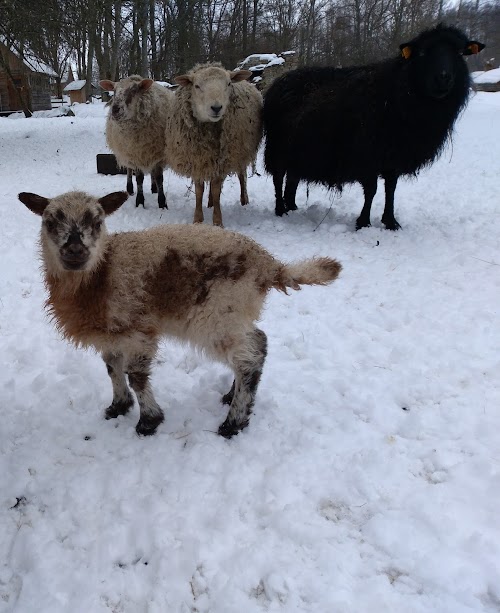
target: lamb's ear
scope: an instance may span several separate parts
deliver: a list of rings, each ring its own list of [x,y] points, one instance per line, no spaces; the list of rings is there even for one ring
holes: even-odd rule
[[[462,55],[468,55],[477,54],[485,48],[484,44],[477,41],[469,41],[466,46],[462,53],[464,54]]]
[[[151,79],[143,79],[140,83],[140,85],[139,86],[142,91],[147,91],[153,85],[154,81]]]
[[[404,43],[400,45],[400,49],[402,57],[407,60],[411,57],[412,51],[411,45],[408,43]]]
[[[101,80],[100,83],[101,88],[107,91],[114,91],[115,87],[115,83],[109,80]]]
[[[182,75],[175,77],[174,82],[183,87],[190,85],[192,82],[191,78],[186,74],[187,75]]]
[[[247,80],[252,76],[252,72],[248,70],[237,70],[239,71],[234,71],[230,72],[230,77],[232,82],[238,82],[240,81]]]
[[[45,209],[50,201],[46,198],[33,193],[22,192],[18,194],[19,200],[23,203],[34,213],[38,215],[42,216]]]
[[[97,200],[104,210],[106,216],[110,215],[116,211],[128,198],[128,193],[123,191],[111,193]]]

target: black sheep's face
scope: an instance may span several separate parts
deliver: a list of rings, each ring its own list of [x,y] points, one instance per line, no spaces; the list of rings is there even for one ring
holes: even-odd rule
[[[449,95],[453,88],[457,79],[461,76],[466,68],[461,55],[462,50],[446,42],[442,42],[431,46],[423,46],[416,50],[417,57],[415,59],[416,76],[425,94],[431,98],[442,99]]]
[[[463,84],[467,77],[468,69],[462,56],[480,52],[484,45],[475,41],[469,41],[465,35],[455,28],[439,26],[433,30],[425,32],[409,43],[402,44],[400,48],[403,56],[409,63],[417,91],[428,97],[438,100],[444,99],[451,94],[457,82]]]

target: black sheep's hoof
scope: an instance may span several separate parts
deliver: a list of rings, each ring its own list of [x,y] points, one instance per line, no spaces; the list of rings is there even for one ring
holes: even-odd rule
[[[356,231],[357,231],[363,228],[371,227],[371,225],[370,221],[366,221],[359,218],[358,218],[356,222]]]
[[[131,396],[130,396],[125,400],[117,402],[113,402],[110,406],[105,409],[105,419],[107,420],[116,418],[120,415],[124,415],[128,413],[133,404],[133,400]]]
[[[139,421],[136,426],[136,431],[138,435],[149,436],[155,434],[156,429],[164,420],[164,414],[159,415],[154,417],[141,417]]]
[[[242,423],[237,423],[226,419],[219,427],[218,434],[228,439],[232,438],[232,436],[236,435],[242,430],[248,426],[248,420]]]
[[[158,204],[159,208],[164,209],[162,208],[168,209],[168,207],[166,202],[166,198],[165,196],[160,194],[158,197]]]
[[[287,205],[287,211],[294,211],[298,210],[297,204],[293,203],[291,205]]]
[[[383,216],[382,218],[382,222],[388,230],[396,231],[400,229],[401,229],[401,227],[399,223],[394,218],[389,220],[385,220]]]
[[[133,195],[134,194],[134,190],[133,187],[128,187],[127,185],[127,192],[129,195]]]
[[[142,205],[144,209],[145,207],[145,200],[143,195],[142,194],[138,194],[136,198],[136,207]]]

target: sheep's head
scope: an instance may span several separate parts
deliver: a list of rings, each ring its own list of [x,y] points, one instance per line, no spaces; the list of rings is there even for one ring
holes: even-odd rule
[[[107,234],[104,223],[105,217],[118,209],[128,197],[127,192],[115,192],[98,199],[83,192],[70,192],[50,199],[31,193],[22,192],[17,196],[31,211],[42,217],[41,239],[44,256],[47,264],[59,271],[91,271],[102,255]]]
[[[425,95],[437,99],[446,98],[453,89],[456,82],[468,78],[468,71],[462,56],[479,53],[485,45],[479,42],[470,40],[456,27],[439,25],[435,28],[423,32],[410,42],[401,44],[400,49],[403,57],[409,64],[417,89]]]
[[[174,81],[181,86],[191,88],[191,102],[193,115],[199,122],[219,122],[223,117],[229,104],[232,83],[248,79],[252,73],[246,70],[228,71],[218,65],[203,65],[194,69],[190,73],[176,77]]]
[[[137,117],[138,113],[138,106],[140,105],[141,97],[150,89],[154,82],[152,79],[144,79],[136,74],[116,82],[106,80],[100,81],[100,86],[105,90],[114,92],[111,104],[110,116],[112,120],[121,121]]]

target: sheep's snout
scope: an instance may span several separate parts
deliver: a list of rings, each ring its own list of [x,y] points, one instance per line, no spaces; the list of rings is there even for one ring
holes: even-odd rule
[[[215,105],[211,105],[212,116],[210,117],[214,120],[218,120],[222,117],[221,112],[221,111],[223,107],[221,104],[213,104]]]
[[[442,98],[446,96],[450,92],[453,87],[454,83],[454,79],[453,75],[449,72],[443,70],[442,72],[434,76],[433,89],[434,96],[437,98]]]
[[[68,239],[64,245],[60,249],[60,255],[61,261],[65,269],[70,270],[82,270],[88,262],[90,255],[89,249],[84,245],[81,239],[81,234],[77,231],[72,231],[69,235]]]
[[[121,116],[122,115],[121,108],[119,105],[115,104],[113,104],[111,108],[111,114],[114,119],[119,119]]]

